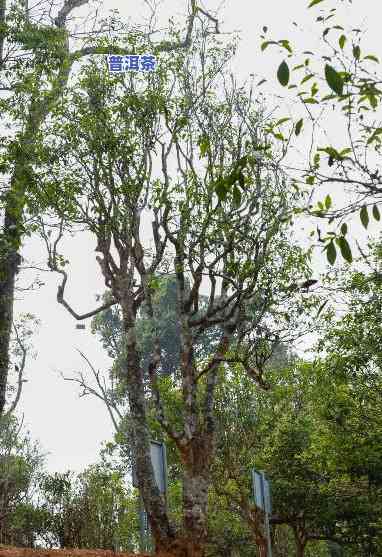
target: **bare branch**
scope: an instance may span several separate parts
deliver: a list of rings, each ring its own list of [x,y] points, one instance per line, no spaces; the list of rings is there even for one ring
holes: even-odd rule
[[[153,50],[155,53],[168,52],[190,48],[192,41],[192,36],[195,24],[195,21],[199,12],[215,23],[215,29],[214,34],[218,34],[220,33],[218,20],[208,12],[197,6],[196,0],[190,0],[190,14],[188,20],[187,30],[184,40],[177,42],[163,41],[153,45]],[[71,54],[72,60],[77,60],[82,57],[89,55],[103,54],[108,55],[110,50],[106,47],[98,46],[88,46],[77,50]],[[131,49],[119,46],[114,48],[114,54],[127,55],[131,53]],[[82,4],[87,2],[89,0],[77,0]],[[75,3],[76,0],[71,1],[67,0],[71,3]],[[70,11],[74,8],[72,7]]]
[[[61,221],[58,234],[53,243],[50,240],[49,235],[46,233],[44,224],[41,220],[41,229],[40,233],[46,245],[48,253],[48,265],[49,269],[61,275],[62,279],[61,283],[58,287],[57,294],[57,301],[64,306],[67,311],[77,320],[83,320],[94,316],[118,303],[118,301],[114,298],[95,309],[84,314],[79,314],[74,310],[72,308],[64,298],[65,289],[68,279],[68,275],[64,269],[59,266],[57,249],[59,244],[63,237],[64,232],[63,221]]]
[[[19,402],[21,395],[24,382],[23,376],[25,368],[27,352],[27,349],[21,339],[17,328],[14,323],[14,330],[16,338],[17,343],[22,354],[21,360],[19,364],[14,367],[18,373],[17,386],[17,390],[16,395],[9,409],[5,414],[5,416],[9,416],[16,408]]]
[[[116,432],[117,434],[119,431],[119,425],[115,416],[114,411],[117,415],[120,422],[123,417],[117,405],[111,401],[106,389],[106,385],[102,383],[99,370],[97,371],[86,356],[79,350],[77,350],[81,357],[85,360],[93,375],[97,384],[98,390],[87,383],[82,373],[79,374],[78,377],[65,377],[61,372],[61,375],[65,381],[75,382],[81,386],[83,390],[82,394],[79,396],[86,396],[88,393],[103,401],[106,406]]]

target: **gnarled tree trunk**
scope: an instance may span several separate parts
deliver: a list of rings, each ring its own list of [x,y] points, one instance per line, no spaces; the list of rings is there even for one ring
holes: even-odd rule
[[[177,557],[203,557],[207,533],[208,490],[210,485],[210,467],[213,448],[213,433],[206,428],[198,428],[190,437],[188,441],[183,441],[180,453],[183,464],[183,531],[176,531],[169,519],[165,502],[156,485],[151,463],[150,448],[150,432],[148,427],[144,375],[135,334],[135,317],[132,300],[122,295],[121,301],[125,341],[125,364],[123,374],[126,380],[133,433],[133,445],[138,485],[145,505],[154,539],[156,554]]]
[[[210,469],[213,439],[211,433],[207,432],[200,432],[195,434],[182,456],[184,468],[183,481],[183,522],[185,551],[184,555],[188,557],[203,557],[207,538],[208,493],[211,481],[209,469]]]
[[[123,320],[123,327],[125,339],[125,363],[121,371],[126,381],[132,424],[133,446],[137,477],[139,489],[142,496],[149,519],[157,550],[167,549],[174,541],[175,533],[169,521],[166,510],[165,502],[156,485],[151,463],[150,444],[151,439],[147,421],[147,417],[143,369],[141,365],[137,344],[135,329],[135,314],[132,297],[126,296],[121,301]]]

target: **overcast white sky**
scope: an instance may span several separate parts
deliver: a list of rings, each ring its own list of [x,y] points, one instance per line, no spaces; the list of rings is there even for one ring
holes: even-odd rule
[[[25,416],[25,423],[31,431],[34,438],[39,439],[44,450],[49,453],[47,461],[49,470],[58,471],[69,469],[80,471],[87,465],[96,461],[102,441],[112,438],[112,425],[102,402],[89,398],[78,398],[78,390],[73,384],[64,382],[59,375],[59,370],[69,374],[74,370],[85,369],[76,349],[81,349],[98,368],[106,368],[109,364],[108,359],[98,341],[90,334],[88,321],[86,331],[75,330],[75,320],[56,302],[57,279],[47,273],[40,276],[47,284],[37,292],[20,294],[16,303],[16,312],[32,312],[41,320],[41,327],[34,337],[34,344],[38,354],[37,359],[29,362],[27,372],[28,381],[25,385],[20,410]],[[275,95],[284,94],[284,90],[276,84],[274,77],[280,58],[278,51],[261,54],[259,47],[259,35],[263,25],[268,25],[277,38],[287,38],[293,36],[292,21],[297,21],[305,28],[305,39],[312,40],[309,49],[318,48],[319,38],[313,38],[312,10],[306,10],[308,0],[227,0],[221,8],[222,31],[241,31],[241,43],[234,65],[234,70],[239,79],[244,79],[252,73],[270,78],[272,84],[268,91]],[[67,290],[67,296],[73,306],[80,314],[95,308],[95,294],[102,293],[104,289],[99,270],[94,258],[94,244],[84,238],[68,245],[67,253],[70,257],[71,280]],[[381,55],[380,24],[382,13],[380,2],[376,0],[355,0],[352,7],[346,4],[343,21],[352,26],[367,28],[367,43],[372,53]],[[142,1],[107,0],[107,8],[119,8],[122,16],[128,16],[138,23],[144,13]],[[161,7],[161,26],[172,15],[180,15],[186,11],[186,0],[163,0]],[[24,256],[38,264],[45,260],[43,248],[35,238],[25,243]],[[213,9],[222,4],[211,0],[206,0],[203,5],[207,9]],[[275,96],[271,102],[278,102]]]

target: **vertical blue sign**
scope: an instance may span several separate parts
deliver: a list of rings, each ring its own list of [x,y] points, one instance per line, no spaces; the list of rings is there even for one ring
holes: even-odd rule
[[[264,505],[264,501],[262,483],[262,477],[260,473],[254,469],[252,471],[252,477],[253,495],[255,502],[256,506],[262,509],[263,510],[265,510]]]
[[[270,485],[263,472],[252,469],[252,480],[253,496],[256,506],[264,511],[264,524],[266,533],[268,549],[267,557],[272,557],[272,550],[270,526],[271,502]]]

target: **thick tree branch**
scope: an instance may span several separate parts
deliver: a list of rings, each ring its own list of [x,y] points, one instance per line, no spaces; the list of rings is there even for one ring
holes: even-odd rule
[[[64,28],[66,24],[68,17],[74,9],[78,8],[86,4],[88,4],[89,0],[65,0],[65,1],[56,18],[54,22],[56,26],[60,28]]]
[[[61,221],[56,239],[52,242],[50,241],[50,237],[45,230],[45,226],[43,222],[41,222],[41,229],[40,233],[46,245],[48,254],[48,266],[50,270],[62,275],[62,280],[58,287],[57,294],[57,301],[77,320],[83,320],[94,316],[118,303],[118,301],[114,298],[105,303],[93,310],[84,314],[78,314],[69,304],[64,297],[65,289],[68,279],[68,275],[64,269],[59,266],[59,257],[57,251],[58,246],[63,237],[64,232],[63,221]]]

